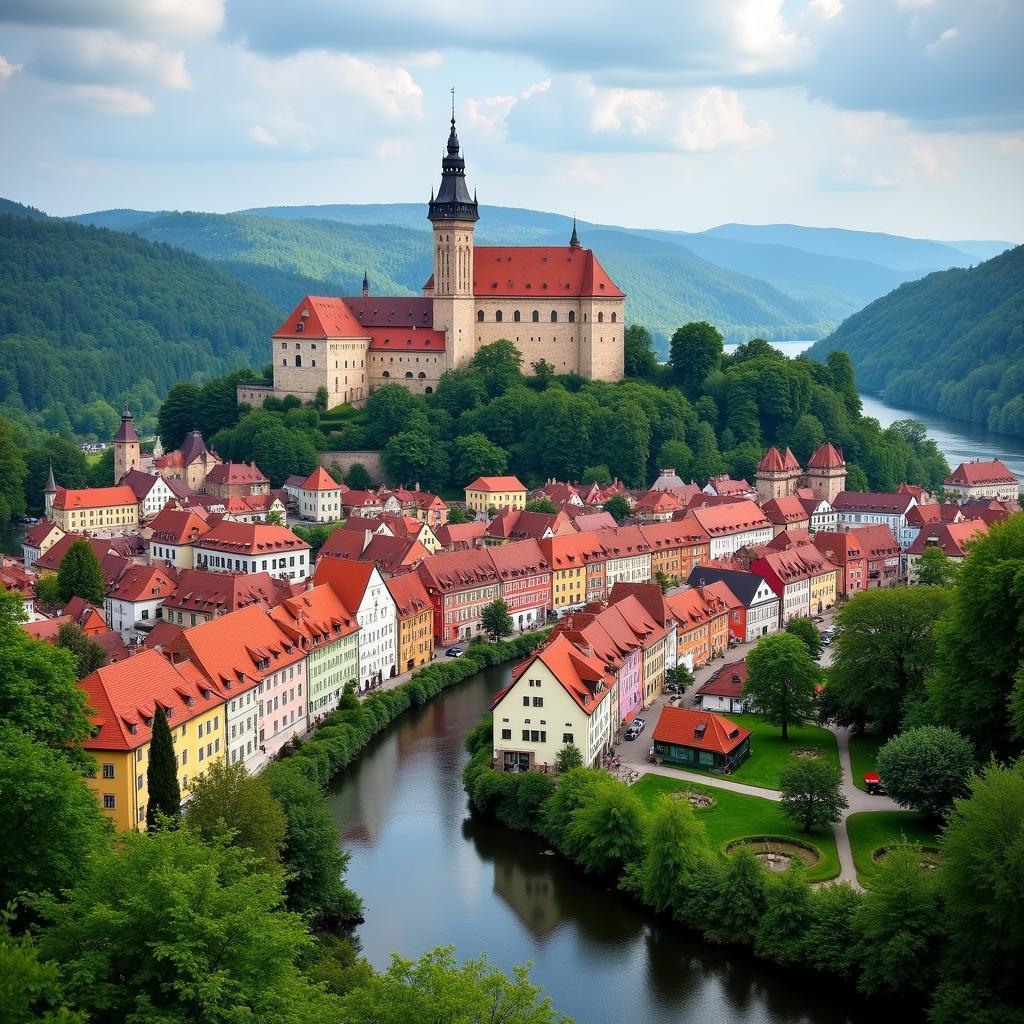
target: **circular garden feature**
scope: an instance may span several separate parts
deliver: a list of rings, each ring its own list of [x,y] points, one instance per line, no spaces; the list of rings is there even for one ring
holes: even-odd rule
[[[799,859],[807,867],[812,867],[821,860],[821,852],[815,847],[806,843],[799,842],[791,838],[763,836],[745,838],[731,842],[725,848],[726,854],[731,853],[742,846],[749,847],[767,870],[780,873],[786,871],[794,861]]]
[[[672,794],[672,799],[681,800],[687,800],[695,810],[707,809],[716,806],[716,801],[711,795],[691,789],[684,789]]]
[[[941,852],[937,847],[923,845],[918,847],[921,857],[919,864],[920,870],[928,872],[937,870],[941,863]],[[883,863],[893,846],[883,846],[873,851],[872,858],[876,863]]]

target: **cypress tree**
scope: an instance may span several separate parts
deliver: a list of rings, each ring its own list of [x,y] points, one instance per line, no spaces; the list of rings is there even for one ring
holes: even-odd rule
[[[158,703],[154,715],[147,773],[147,780],[149,797],[146,816],[147,828],[152,829],[158,826],[158,815],[164,815],[176,819],[180,817],[180,791],[177,779],[177,766],[171,735],[164,708]]]
[[[99,606],[103,606],[105,593],[103,578],[98,559],[91,545],[83,538],[71,544],[60,565],[58,572],[58,586],[61,599],[65,603],[73,597],[78,596]]]

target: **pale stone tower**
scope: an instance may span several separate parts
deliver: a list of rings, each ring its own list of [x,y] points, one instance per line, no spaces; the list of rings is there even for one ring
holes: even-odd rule
[[[44,500],[45,518],[49,521],[52,517],[52,509],[57,491],[57,487],[55,481],[51,461],[49,467],[47,480],[44,489]]]
[[[452,120],[446,155],[442,162],[442,180],[436,196],[432,193],[428,215],[433,227],[434,248],[433,257],[433,328],[446,333],[446,368],[464,367],[475,353],[474,326],[473,252],[475,224],[479,218],[476,195],[470,196],[465,177],[465,161],[461,153],[455,125],[453,92]]]
[[[816,498],[820,498],[832,503],[840,492],[846,489],[846,464],[842,455],[829,442],[819,448],[810,458],[805,475],[806,485],[811,488]]]
[[[801,472],[800,466],[791,450],[787,447],[784,456],[777,447],[773,446],[765,453],[756,470],[755,478],[759,501],[765,501],[793,495],[799,485],[799,479]]]
[[[114,457],[114,483],[117,484],[129,470],[141,468],[141,451],[140,442],[134,427],[132,414],[126,406],[122,413],[120,428],[113,439]]]

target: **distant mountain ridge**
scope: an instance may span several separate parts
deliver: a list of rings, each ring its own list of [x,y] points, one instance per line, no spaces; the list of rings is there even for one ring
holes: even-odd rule
[[[845,350],[853,362],[859,386],[894,403],[931,410],[982,425],[995,432],[1024,437],[1024,246],[1019,246],[971,268],[937,272],[903,286],[850,317],[837,330],[808,349],[807,356],[821,360],[832,350]]]

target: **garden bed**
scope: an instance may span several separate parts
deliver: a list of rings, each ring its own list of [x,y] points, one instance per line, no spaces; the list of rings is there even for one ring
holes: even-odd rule
[[[726,844],[725,851],[728,855],[741,847],[749,847],[761,863],[769,870],[776,872],[782,872],[788,869],[795,860],[800,860],[808,869],[816,866],[822,859],[821,851],[813,845],[795,840],[789,837],[763,836],[759,837],[748,837]]]
[[[884,853],[880,858],[876,855],[902,841],[919,844],[923,850],[938,852],[936,831],[923,815],[909,811],[869,811],[849,815],[846,825],[854,861],[860,883],[866,888],[871,888],[884,862]]]

